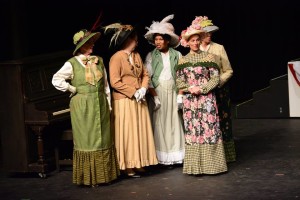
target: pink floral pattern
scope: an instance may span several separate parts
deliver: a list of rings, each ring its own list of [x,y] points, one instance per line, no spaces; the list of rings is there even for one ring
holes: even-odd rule
[[[205,95],[194,95],[187,93],[183,96],[183,114],[185,137],[186,144],[214,144],[222,142],[222,136],[219,123],[219,119],[216,98],[214,91],[213,91]],[[214,68],[209,68],[201,66],[192,66],[190,67],[186,67],[177,71],[177,78],[182,80],[190,85],[202,85],[208,82],[211,76],[219,72]]]

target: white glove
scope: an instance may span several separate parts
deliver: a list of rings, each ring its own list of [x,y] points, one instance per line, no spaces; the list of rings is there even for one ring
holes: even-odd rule
[[[136,90],[135,94],[134,95],[136,99],[137,103],[138,101],[139,103],[142,98],[142,96],[139,90]]]
[[[143,87],[139,89],[139,91],[141,95],[141,99],[144,100],[145,100],[145,97],[147,89],[144,87]]]
[[[71,97],[75,95],[76,93],[76,87],[75,87],[71,85],[68,86],[68,91],[72,92],[71,93],[69,97]]]
[[[145,87],[141,87],[143,88],[138,89],[135,93],[134,95],[136,99],[137,102],[140,102],[141,100],[145,101],[145,97],[147,89]]]
[[[178,109],[182,109],[183,103],[183,96],[184,95],[181,94],[177,95],[177,101]]]
[[[154,100],[155,106],[153,110],[155,111],[159,109],[161,107],[161,103],[159,97],[157,96],[152,97],[154,98]]]

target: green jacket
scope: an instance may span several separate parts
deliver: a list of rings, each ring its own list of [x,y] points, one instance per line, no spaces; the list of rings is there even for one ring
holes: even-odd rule
[[[151,78],[152,83],[155,89],[159,84],[159,77],[162,71],[163,67],[163,63],[161,54],[159,50],[155,49],[152,52],[152,61],[151,66],[152,64],[152,70],[153,74]],[[169,48],[170,62],[172,76],[174,80],[176,80],[176,76],[175,67],[177,64],[179,59],[179,55],[178,51],[172,48]]]

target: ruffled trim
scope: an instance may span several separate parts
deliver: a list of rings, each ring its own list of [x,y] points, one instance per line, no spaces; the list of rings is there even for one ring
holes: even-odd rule
[[[225,158],[224,147],[222,143],[218,144],[212,144],[214,145],[206,144],[185,145],[185,160],[183,166],[183,173],[186,174],[216,174],[228,171],[227,166],[226,160]]]
[[[182,164],[184,159],[185,150],[184,152],[184,150],[185,149],[174,152],[168,152],[156,151],[156,153],[158,160],[159,163],[165,165]]]
[[[127,168],[139,168],[158,164],[158,162],[156,158],[157,157],[153,157],[153,159],[152,160],[148,160],[134,161],[128,161],[125,163],[126,162],[120,163],[120,168],[121,170],[125,170]]]
[[[83,151],[73,150],[73,183],[80,185],[94,185],[104,183],[108,183],[116,179],[120,174],[119,167],[116,156],[116,151],[113,145],[110,149],[93,151]]]

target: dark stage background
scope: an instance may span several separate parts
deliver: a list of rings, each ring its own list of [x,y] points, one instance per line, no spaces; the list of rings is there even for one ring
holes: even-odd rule
[[[9,60],[67,50],[73,51],[74,47],[72,39],[74,34],[82,28],[90,29],[102,9],[102,25],[118,22],[135,25],[141,34],[138,48],[143,58],[153,47],[142,37],[146,32],[145,26],[150,26],[153,20],[159,21],[169,14],[175,14],[175,18],[171,21],[175,28],[176,33],[180,34],[181,30],[185,29],[197,15],[206,15],[213,20],[214,24],[220,27],[219,31],[214,34],[213,40],[224,45],[234,70],[234,75],[230,81],[232,101],[236,103],[252,98],[252,92],[268,86],[271,79],[287,73],[287,62],[300,57],[300,22],[300,1],[291,1],[267,2],[260,0],[235,2],[231,1],[180,1],[180,3],[173,1],[140,1],[136,3],[129,1],[118,2],[114,1],[87,0],[83,1],[51,0],[38,1],[32,0],[1,0],[1,41],[2,45],[0,57],[0,61]],[[109,38],[104,36],[95,47],[95,53],[101,55],[107,64],[111,53],[107,50]],[[181,47],[177,48],[184,54],[188,53],[187,49]]]

